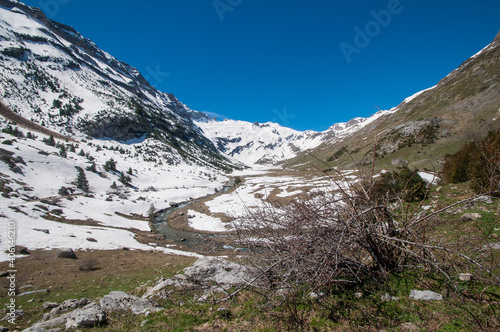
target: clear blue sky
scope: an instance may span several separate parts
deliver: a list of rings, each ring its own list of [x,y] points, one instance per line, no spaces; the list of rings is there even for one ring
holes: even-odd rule
[[[137,68],[160,90],[174,94],[192,109],[219,114],[232,119],[263,122],[274,121],[298,130],[324,130],[334,123],[347,121],[356,116],[369,116],[374,105],[386,109],[396,106],[406,97],[435,84],[464,61],[491,42],[500,29],[500,0],[456,0],[452,1],[408,0],[358,0],[354,1],[308,0],[149,0],[139,1],[93,0],[25,0],[25,4],[40,7],[53,19],[71,26],[115,57]],[[359,30],[368,35],[359,37]]]

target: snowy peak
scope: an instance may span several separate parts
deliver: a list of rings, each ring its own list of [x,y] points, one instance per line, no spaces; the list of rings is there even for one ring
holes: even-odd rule
[[[278,124],[269,122],[262,124],[255,122],[254,123],[243,121],[228,120],[220,121],[213,120],[207,121],[206,119],[195,123],[202,129],[204,133],[217,147],[221,151],[227,155],[247,165],[273,165],[284,160],[295,157],[297,153],[318,146],[324,140],[324,134],[312,131],[301,132],[289,128],[283,127]]]

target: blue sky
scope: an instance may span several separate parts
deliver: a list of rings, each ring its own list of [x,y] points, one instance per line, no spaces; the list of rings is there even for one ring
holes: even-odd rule
[[[264,122],[273,121],[298,130],[324,130],[333,124],[359,116],[368,117],[373,111],[375,105],[384,110],[397,106],[402,100],[416,92],[432,86],[467,59],[491,42],[500,29],[500,0],[455,1],[405,0],[368,0],[346,1],[318,0],[164,0],[125,1],[104,0],[25,0],[26,4],[42,8],[50,18],[71,26],[116,58],[137,68],[161,91],[172,93],[191,108],[239,120]]]

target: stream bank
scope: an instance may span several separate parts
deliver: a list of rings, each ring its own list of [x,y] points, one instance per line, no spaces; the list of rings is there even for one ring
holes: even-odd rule
[[[228,183],[224,185],[222,190],[212,194],[175,205],[161,211],[154,219],[152,225],[152,229],[156,232],[165,236],[166,239],[173,241],[179,245],[187,247],[188,249],[200,244],[214,237],[221,238],[228,233],[217,233],[200,231],[190,228],[187,222],[180,224],[178,222],[172,223],[171,217],[180,215],[186,217],[185,212],[177,213],[181,210],[187,210],[188,207],[199,202],[209,200],[223,194],[227,193],[231,190],[235,190],[237,186],[233,177]]]

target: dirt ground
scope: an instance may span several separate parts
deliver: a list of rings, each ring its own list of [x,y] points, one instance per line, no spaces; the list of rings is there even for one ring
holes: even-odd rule
[[[152,251],[119,250],[111,251],[90,250],[86,251],[76,251],[77,259],[57,258],[57,250],[36,250],[22,258],[16,259],[15,264],[17,286],[20,292],[47,289],[53,294],[59,292],[67,293],[74,290],[77,297],[85,297],[87,293],[98,293],[97,289],[115,288],[120,287],[119,278],[129,278],[125,284],[129,284],[131,275],[135,278],[141,275],[155,277],[180,272],[182,268],[194,262],[195,258],[181,256],[169,255],[160,252]],[[5,271],[9,270],[7,262],[1,262],[0,271]],[[0,296],[5,297],[6,287],[2,287]],[[1,278],[2,286],[6,282],[6,278]],[[88,285],[83,288],[79,285]],[[90,284],[93,289],[88,289]]]

